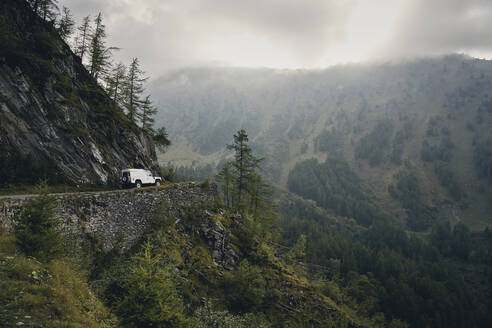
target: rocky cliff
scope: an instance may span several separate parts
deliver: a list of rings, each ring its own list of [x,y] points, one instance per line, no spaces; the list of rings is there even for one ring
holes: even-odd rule
[[[143,133],[140,128],[128,120],[121,110],[112,105],[111,101],[86,70],[78,58],[58,35],[52,26],[32,13],[25,1],[11,0],[1,0],[0,5],[0,169],[6,178],[14,181],[25,180],[19,166],[21,162],[33,181],[45,176],[52,182],[62,182],[75,184],[84,183],[92,184],[105,183],[123,167],[143,167],[153,169],[157,167],[154,146],[150,137]],[[18,179],[12,179],[11,175],[19,175]]]

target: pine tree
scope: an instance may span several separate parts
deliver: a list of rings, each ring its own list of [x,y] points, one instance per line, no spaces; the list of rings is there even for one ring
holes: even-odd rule
[[[50,260],[61,251],[61,235],[58,229],[58,221],[55,215],[57,206],[55,197],[48,194],[46,183],[38,186],[39,196],[28,200],[24,206],[24,208],[19,218],[15,223],[14,230],[14,234],[16,238],[16,242],[20,250],[27,256],[34,256],[41,260]]]
[[[83,18],[82,23],[77,29],[78,31],[76,47],[75,52],[80,58],[81,62],[83,62],[84,56],[88,51],[89,41],[91,32],[90,23],[90,16],[87,16]]]
[[[106,90],[115,105],[122,106],[127,75],[126,67],[123,63],[119,63],[112,69],[111,73],[107,75],[106,82]]]
[[[90,48],[89,49],[90,60],[89,69],[91,76],[98,80],[100,76],[107,72],[110,62],[111,54],[113,50],[117,50],[119,48],[111,47],[106,47],[106,36],[105,26],[103,23],[102,13],[99,13],[95,20],[95,27],[94,31],[91,36]]]
[[[232,164],[234,173],[235,195],[233,199],[233,206],[239,209],[245,209],[245,195],[247,192],[248,182],[259,165],[262,159],[257,158],[253,156],[251,148],[247,144],[248,140],[248,136],[245,130],[243,128],[234,135],[234,140],[233,144],[227,146],[227,150],[234,150],[235,154]]]
[[[223,196],[224,202],[227,207],[231,207],[232,205],[233,182],[232,164],[231,162],[227,162],[216,176],[216,181],[221,184],[221,189]]]
[[[124,326],[129,327],[187,327],[187,321],[184,314],[185,308],[176,288],[171,266],[162,264],[161,256],[152,254],[152,244],[148,240],[143,246],[142,253],[132,258],[133,265],[129,268],[129,273],[123,282],[123,287],[125,291],[124,296],[117,303],[115,307],[116,311],[122,319]]]
[[[164,151],[171,143],[171,141],[170,141],[167,133],[165,127],[160,127],[153,135],[153,140],[155,145],[162,151]]]
[[[157,109],[153,104],[150,98],[149,94],[142,103],[141,108],[141,112],[137,114],[140,119],[142,125],[142,129],[152,135],[154,134],[153,126],[155,121],[153,117],[157,113]]]
[[[253,172],[248,179],[247,190],[249,198],[249,212],[253,217],[256,221],[260,216],[269,216],[273,205],[272,204],[271,198],[273,191],[269,184],[265,182],[260,174]]]
[[[140,64],[138,58],[134,58],[131,63],[129,67],[127,78],[127,89],[125,93],[125,106],[127,110],[127,114],[130,119],[134,122],[136,122],[143,102],[141,98],[144,89],[143,85],[147,78],[143,77],[144,73],[140,68]]]
[[[65,7],[63,7],[61,19],[57,25],[57,30],[60,36],[61,37],[66,41],[69,39],[73,32],[73,30],[75,23],[73,19],[73,17],[69,8]]]
[[[58,5],[58,0],[41,0],[40,11],[40,16],[46,21],[55,23],[56,18],[59,10]]]

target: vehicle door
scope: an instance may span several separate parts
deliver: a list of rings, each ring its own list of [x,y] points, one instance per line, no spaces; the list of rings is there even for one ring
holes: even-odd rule
[[[151,171],[145,171],[145,176],[146,182],[144,183],[150,184],[154,184],[155,182],[152,174]]]

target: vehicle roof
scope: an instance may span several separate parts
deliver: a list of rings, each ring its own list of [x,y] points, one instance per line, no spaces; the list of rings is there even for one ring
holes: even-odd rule
[[[122,172],[130,172],[134,171],[132,172],[145,171],[149,171],[151,170],[143,169],[123,169]]]

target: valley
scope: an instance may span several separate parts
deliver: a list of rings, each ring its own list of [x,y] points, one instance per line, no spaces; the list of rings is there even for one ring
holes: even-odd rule
[[[226,3],[202,2],[115,1],[79,2],[72,8],[86,11],[79,25],[63,0],[1,0],[0,5],[0,327],[190,328],[302,328],[307,327],[348,328],[486,328],[492,319],[492,60],[459,54],[419,56],[299,69],[236,67],[199,60],[200,65],[163,67],[172,62],[166,55],[186,58],[182,35],[160,23],[184,25],[189,33],[200,15],[207,15],[201,37],[186,39],[198,57],[210,44],[215,50],[233,46],[235,57],[252,57],[241,47],[255,43],[254,37],[241,45],[242,32],[210,43],[209,34],[253,26],[261,27],[252,35],[272,37],[284,29],[298,37],[309,17],[362,6],[362,2],[326,8],[332,2],[263,2],[261,12],[283,16],[277,22],[246,3]],[[463,20],[453,20],[453,24],[480,22],[490,12],[472,7]],[[131,59],[126,58],[129,52],[112,43],[131,39]],[[156,50],[169,37],[163,30],[176,34],[175,42]],[[305,39],[319,41],[312,32],[328,27],[319,22]],[[227,25],[210,25],[230,16],[234,18]],[[446,2],[446,13],[454,7]],[[226,15],[213,15],[226,9]]]
[[[264,159],[263,169],[270,182],[281,188],[287,188],[289,174],[298,163],[315,158],[321,163],[328,158],[342,157],[377,198],[380,206],[394,215],[404,215],[402,207],[388,192],[388,187],[395,182],[395,174],[408,167],[416,173],[426,203],[436,205],[443,216],[452,207],[453,221],[464,221],[475,230],[492,224],[491,189],[487,176],[480,173],[477,151],[483,153],[484,167],[490,167],[490,144],[492,120],[490,103],[492,86],[492,63],[455,54],[439,58],[417,59],[406,62],[341,66],[319,71],[217,68],[185,69],[175,72],[153,82],[151,88],[161,108],[156,119],[166,125],[173,143],[166,153],[159,156],[160,164],[198,168],[208,165],[219,167],[230,155],[223,147],[236,129],[243,128],[250,134],[253,149]],[[478,151],[479,143],[489,145]],[[432,156],[423,153],[428,149]]]

